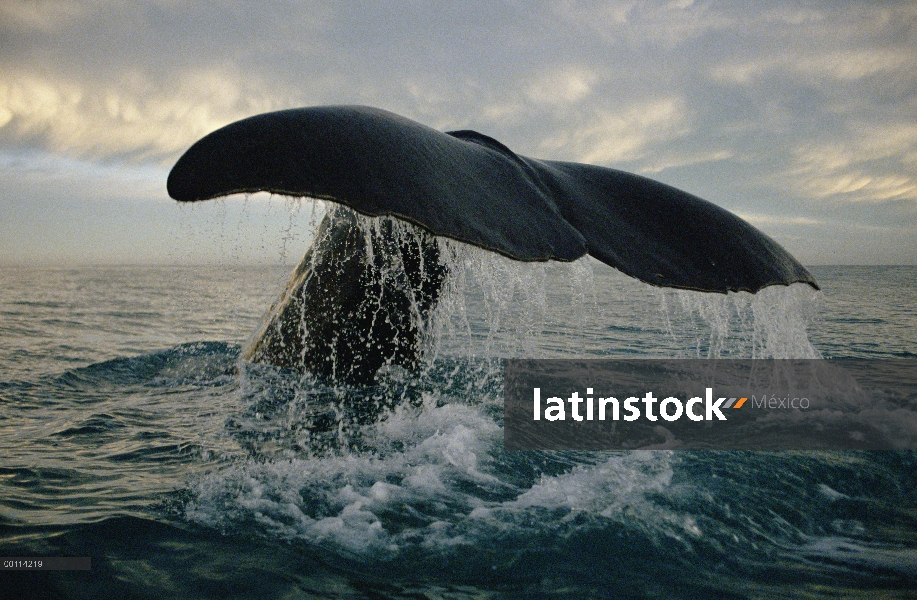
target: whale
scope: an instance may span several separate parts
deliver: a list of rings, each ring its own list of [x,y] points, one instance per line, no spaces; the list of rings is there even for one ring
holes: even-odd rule
[[[265,113],[231,123],[199,139],[178,160],[167,177],[167,193],[178,202],[196,202],[230,195],[261,192],[330,201],[333,205],[319,225],[314,240],[244,355],[248,361],[311,372],[316,377],[352,384],[370,384],[383,366],[392,365],[412,370],[419,368],[429,322],[449,274],[440,239],[451,239],[495,252],[518,261],[574,261],[587,254],[627,275],[654,286],[715,293],[756,292],[768,286],[801,283],[820,288],[812,275],[778,243],[729,211],[689,193],[643,176],[601,166],[525,157],[487,135],[471,130],[443,132],[388,111],[366,106],[318,106]],[[379,218],[367,229],[360,216]]]

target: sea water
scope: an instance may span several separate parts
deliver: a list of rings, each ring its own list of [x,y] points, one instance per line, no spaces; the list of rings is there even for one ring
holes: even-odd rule
[[[803,285],[770,287],[759,294],[714,295],[653,289],[588,258],[568,265],[522,265],[483,251],[453,246],[453,278],[432,327],[427,366],[418,378],[394,369],[381,375],[380,385],[359,390],[326,385],[304,375],[239,362],[239,354],[289,274],[291,267],[212,267],[0,268],[0,556],[90,556],[91,571],[0,572],[0,594],[18,598],[256,598],[805,597],[904,596],[917,589],[917,456],[912,452],[509,452],[503,449],[501,357],[793,357],[917,359],[917,267],[814,267],[822,293]]]

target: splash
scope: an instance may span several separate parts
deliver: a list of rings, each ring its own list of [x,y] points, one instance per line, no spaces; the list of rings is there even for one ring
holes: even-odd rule
[[[816,310],[822,294],[804,284],[795,284],[788,286],[770,286],[755,294],[744,292],[722,295],[680,290],[667,290],[661,297],[661,310],[664,316],[667,333],[675,344],[682,346],[679,357],[709,358],[747,358],[758,359],[821,358],[820,352],[814,348],[808,338],[807,329],[817,316]]]
[[[570,263],[548,262],[524,263],[450,239],[433,237],[412,225],[390,217],[367,217],[338,206],[335,218],[352,229],[356,251],[321,237],[331,235],[331,227],[319,227],[316,243],[330,251],[309,251],[269,318],[278,332],[270,339],[258,340],[267,356],[290,354],[298,346],[300,370],[312,370],[331,360],[330,372],[346,369],[347,360],[338,365],[339,351],[366,363],[361,339],[379,346],[382,366],[403,366],[423,373],[444,356],[491,360],[510,357],[559,358],[615,357],[768,358],[812,358],[820,356],[808,340],[807,331],[820,295],[805,285],[771,286],[754,295],[743,292],[724,295],[650,287],[586,257]],[[311,300],[339,292],[323,283],[309,284],[309,279],[316,270],[348,280],[355,278],[354,256],[361,262],[360,300],[329,301]],[[322,315],[346,310],[356,322],[353,330]],[[277,311],[289,311],[287,299],[301,296],[289,305],[299,306],[298,318],[283,316]],[[279,365],[291,362],[285,358],[264,360]],[[280,324],[289,330],[292,319],[297,327],[282,333]],[[322,330],[313,336],[312,324]],[[353,365],[362,372],[370,367]],[[354,340],[341,344],[337,338]]]
[[[265,365],[244,367],[238,392],[249,411],[231,417],[226,430],[240,442],[240,454],[194,484],[195,499],[185,509],[189,519],[229,531],[253,529],[263,535],[317,544],[343,554],[391,558],[413,552],[449,553],[506,539],[511,546],[536,535],[561,538],[616,523],[655,544],[667,539],[688,545],[705,534],[689,514],[668,508],[657,499],[672,494],[675,455],[665,452],[574,453],[509,453],[502,448],[502,358],[684,357],[818,357],[806,334],[815,299],[806,285],[767,288],[758,294],[705,294],[653,288],[626,277],[587,257],[571,263],[522,263],[454,240],[436,239],[439,258],[447,273],[434,311],[427,311],[412,289],[409,249],[423,243],[416,228],[394,219],[354,215],[378,289],[400,289],[408,296],[410,325],[421,333],[421,365],[416,373],[390,368],[381,370],[375,386],[363,389],[322,384],[308,375],[289,375]],[[426,278],[432,267],[421,262],[417,271]]]

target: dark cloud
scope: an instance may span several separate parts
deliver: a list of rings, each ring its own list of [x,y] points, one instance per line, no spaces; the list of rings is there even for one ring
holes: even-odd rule
[[[588,161],[645,173],[752,216],[805,261],[823,262],[830,243],[855,245],[863,229],[847,228],[843,236],[809,243],[832,213],[864,227],[895,227],[887,261],[913,261],[917,199],[917,10],[910,2],[613,2],[559,1],[545,2],[299,2],[62,0],[0,4],[0,154],[8,157],[49,155],[105,166],[96,175],[112,178],[112,169],[166,168],[193,140],[230,121],[263,111],[310,104],[359,103],[383,107],[443,129],[478,128],[524,154]],[[2,167],[6,182],[23,179],[9,157]],[[26,193],[5,183],[4,196]],[[805,226],[806,236],[784,229]]]

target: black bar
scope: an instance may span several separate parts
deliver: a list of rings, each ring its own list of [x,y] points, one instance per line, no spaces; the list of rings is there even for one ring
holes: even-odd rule
[[[91,557],[3,557],[0,561],[0,570],[5,571],[36,571],[59,570],[91,570]]]

